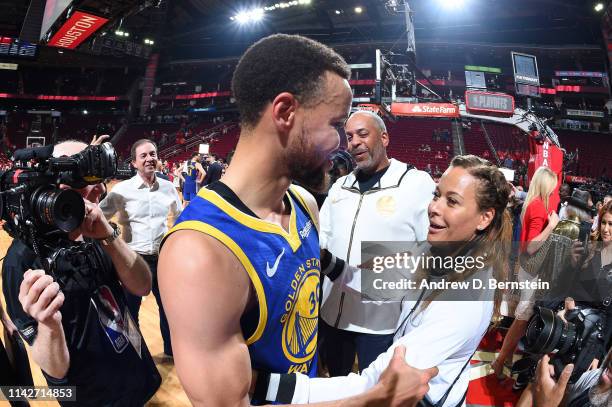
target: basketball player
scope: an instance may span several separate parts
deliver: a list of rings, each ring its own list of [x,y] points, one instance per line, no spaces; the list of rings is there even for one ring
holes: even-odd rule
[[[183,187],[183,202],[185,206],[196,196],[199,184],[201,183],[205,175],[205,172],[200,162],[201,158],[200,154],[196,152],[193,152],[190,160],[185,163],[184,170],[186,175],[183,179],[184,184]]]
[[[159,261],[159,284],[171,331],[177,373],[193,405],[220,406],[247,406],[250,402],[251,368],[275,372],[300,372],[314,377],[316,368],[320,273],[317,207],[313,197],[304,190],[289,186],[293,180],[310,187],[322,187],[329,164],[328,156],[339,146],[339,134],[349,113],[352,96],[348,82],[350,71],[345,61],[330,48],[301,36],[273,35],[256,42],[242,57],[234,73],[232,88],[241,116],[242,132],[231,164],[222,180],[202,189],[185,210],[163,243]],[[435,369],[423,373],[405,364],[400,350],[376,388],[350,400],[351,405],[412,405],[424,395]],[[341,405],[346,400],[323,405]],[[285,375],[292,380],[300,375]]]

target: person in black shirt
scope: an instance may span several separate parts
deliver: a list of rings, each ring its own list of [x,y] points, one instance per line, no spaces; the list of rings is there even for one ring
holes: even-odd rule
[[[102,183],[75,190],[84,197],[86,217],[79,228],[69,234],[69,239],[89,241],[99,262],[99,269],[95,270],[98,283],[95,290],[60,290],[60,285],[42,270],[41,261],[29,247],[19,240],[14,240],[8,251],[2,267],[3,292],[6,299],[8,313],[23,338],[31,345],[31,357],[40,367],[49,385],[76,386],[76,400],[78,406],[141,406],[154,395],[162,381],[141,334],[128,310],[122,287],[136,295],[147,295],[151,289],[151,275],[146,262],[126,245],[112,225],[106,220],[97,204],[103,189]],[[83,143],[70,141],[55,145],[54,156],[71,155],[79,152],[87,146]],[[59,274],[70,275],[65,261]]]
[[[211,184],[217,181],[221,178],[223,171],[223,166],[217,161],[217,157],[213,154],[211,154],[206,156],[206,160],[207,166],[206,171],[206,175],[203,181],[202,186],[206,186]]]

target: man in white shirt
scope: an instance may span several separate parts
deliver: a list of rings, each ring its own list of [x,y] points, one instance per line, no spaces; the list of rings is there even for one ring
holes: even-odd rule
[[[345,265],[356,266],[362,264],[361,253],[361,241],[425,241],[429,225],[427,208],[436,186],[430,175],[411,166],[387,157],[386,148],[389,142],[389,137],[383,120],[373,112],[360,111],[353,114],[348,120],[345,127],[349,151],[357,163],[357,170],[337,180],[331,188],[320,213],[321,223],[320,244],[323,251],[321,269],[325,270],[325,260],[330,254],[341,260],[335,262],[338,273]],[[360,294],[348,290],[340,284],[332,284],[327,278],[324,282],[321,329],[324,333],[322,357],[332,376],[347,375],[351,370],[357,353],[360,371],[371,364],[381,353],[386,351],[391,344],[400,314],[400,302],[375,303],[362,301]],[[333,280],[335,275],[328,275]]]
[[[153,141],[146,139],[142,139],[135,142],[131,149],[132,164],[138,172],[134,177],[116,184],[99,206],[108,220],[118,213],[118,222],[122,227],[123,231],[122,235],[129,247],[142,256],[147,262],[151,270],[153,281],[153,291],[160,311],[160,328],[164,344],[164,354],[172,357],[172,350],[168,323],[163,308],[157,282],[157,265],[160,242],[167,231],[168,214],[173,224],[183,208],[176,189],[171,182],[155,176],[155,172],[158,159],[157,154],[157,147]],[[129,307],[134,317],[138,321],[138,312],[140,307],[141,297],[128,296]]]

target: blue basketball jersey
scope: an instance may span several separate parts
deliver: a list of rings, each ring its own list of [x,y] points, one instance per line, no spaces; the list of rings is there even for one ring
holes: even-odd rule
[[[318,325],[320,274],[320,254],[318,233],[306,206],[299,194],[292,189],[286,194],[291,207],[288,234],[282,227],[250,215],[236,208],[216,192],[203,187],[182,213],[169,233],[185,229],[196,230],[211,236],[221,242],[239,259],[250,279],[257,296],[258,309],[251,328],[241,321],[253,369],[275,373],[286,373],[299,372],[314,377],[316,373],[316,356]]]

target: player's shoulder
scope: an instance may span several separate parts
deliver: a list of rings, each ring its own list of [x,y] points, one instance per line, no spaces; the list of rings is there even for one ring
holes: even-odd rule
[[[313,194],[303,187],[295,184],[290,185],[290,190],[300,198],[301,198],[308,207],[309,210],[314,213],[318,213],[318,207],[317,202]]]

